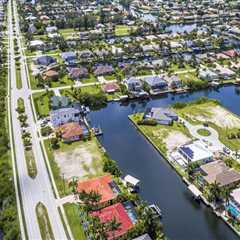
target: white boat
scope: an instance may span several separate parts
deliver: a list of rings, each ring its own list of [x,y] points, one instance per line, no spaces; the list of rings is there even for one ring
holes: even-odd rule
[[[162,216],[162,212],[160,208],[155,204],[151,204],[153,205],[149,205],[149,207],[153,212],[156,216],[157,217],[161,218]]]

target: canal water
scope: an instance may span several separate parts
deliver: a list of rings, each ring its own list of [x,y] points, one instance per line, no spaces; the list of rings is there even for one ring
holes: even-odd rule
[[[227,108],[235,113],[240,115],[240,98],[234,86],[221,87],[218,91],[201,91],[190,94],[182,94],[176,95],[170,94],[145,102],[133,102],[123,106],[118,103],[109,103],[106,108],[91,113],[90,117],[92,124],[96,126],[100,125],[104,133],[100,140],[112,159],[116,160],[124,174],[131,174],[141,180],[141,189],[140,194],[142,198],[150,203],[155,203],[159,205],[163,213],[163,217],[162,221],[166,235],[171,239],[186,240],[218,240],[239,239],[235,234],[222,220],[218,218],[212,213],[211,209],[201,204],[200,205],[193,201],[185,185],[180,178],[148,141],[135,129],[133,125],[128,119],[128,115],[140,111],[144,111],[145,108],[151,106],[167,106],[177,101],[190,101],[202,96],[218,99]]]

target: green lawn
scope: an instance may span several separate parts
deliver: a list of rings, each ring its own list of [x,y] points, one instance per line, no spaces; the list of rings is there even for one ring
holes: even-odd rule
[[[71,190],[69,189],[68,182],[64,179],[63,178],[60,173],[60,170],[57,164],[54,159],[54,155],[53,150],[50,144],[50,140],[46,139],[48,140],[44,140],[44,144],[46,151],[47,155],[51,168],[54,178],[60,197],[62,197],[71,193]]]
[[[36,112],[39,117],[44,116],[48,116],[50,110],[49,107],[49,102],[50,100],[47,93],[45,92],[41,92],[43,93],[35,93],[31,96],[33,96],[33,100]]]
[[[34,155],[32,150],[25,150],[25,155],[27,166],[28,174],[31,178],[35,178],[37,175],[37,169],[35,160]]]
[[[116,25],[115,28],[115,35],[118,36],[125,36],[130,34],[130,27],[126,25]]]
[[[210,136],[211,134],[209,130],[202,128],[203,129],[198,129],[197,132],[199,135],[204,136]]]
[[[20,68],[21,67],[17,66],[16,71],[16,85],[18,89],[21,89],[22,87],[22,82],[21,77]]]
[[[92,74],[91,74],[86,78],[80,79],[80,82],[84,83],[82,84],[89,83],[97,82],[97,78]]]
[[[51,225],[48,214],[47,209],[43,203],[39,202],[36,207],[36,213],[39,226],[42,239],[45,240],[55,239],[54,238],[54,237]]]
[[[112,80],[116,80],[116,77],[113,73],[112,75],[108,75],[104,76],[105,80],[111,81]]]
[[[79,208],[77,204],[71,203],[67,203],[63,205],[68,221],[69,224],[74,238],[76,240],[84,240],[86,239],[83,228],[81,224],[79,214],[80,216]]]

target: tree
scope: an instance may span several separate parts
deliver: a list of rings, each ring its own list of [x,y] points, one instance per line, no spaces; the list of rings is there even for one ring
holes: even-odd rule
[[[108,222],[107,223],[107,231],[111,232],[112,234],[112,239],[115,239],[115,231],[117,231],[121,225],[121,224],[119,221],[118,223],[115,217],[113,219]]]
[[[58,149],[59,147],[59,143],[58,138],[51,138],[50,143],[51,143],[51,147],[54,149]]]

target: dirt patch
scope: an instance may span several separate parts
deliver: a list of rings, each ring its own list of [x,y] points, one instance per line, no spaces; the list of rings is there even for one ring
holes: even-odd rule
[[[240,119],[232,113],[220,106],[210,106],[206,108],[208,112],[211,112],[211,114],[205,115],[200,115],[192,116],[191,114],[191,117],[197,119],[195,120],[204,121],[208,121],[213,123],[220,127],[231,128],[239,128],[240,126]]]
[[[56,151],[54,154],[55,160],[57,163],[60,169],[61,174],[64,174],[65,179],[70,179],[75,176],[81,178],[89,177],[97,175],[101,173],[102,171],[102,157],[101,152],[97,151],[97,147],[95,142],[89,142],[78,146],[76,148],[63,151]]]
[[[182,133],[178,131],[171,131],[168,135],[164,140],[164,142],[166,145],[168,153],[172,152],[174,150],[181,145],[185,144],[191,140],[191,139],[187,137],[187,136]]]

